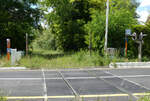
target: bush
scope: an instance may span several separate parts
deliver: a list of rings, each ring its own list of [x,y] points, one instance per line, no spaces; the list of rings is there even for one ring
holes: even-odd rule
[[[37,37],[34,41],[31,46],[36,49],[36,48],[40,48],[48,50],[48,49],[51,50],[56,50],[56,40],[54,36],[49,29],[47,29],[41,32],[41,33],[39,32],[36,33],[40,35],[38,36],[37,34]],[[42,33],[42,35],[40,34]]]
[[[150,96],[145,96],[140,99],[137,101],[150,101]]]
[[[0,101],[7,101],[7,99],[5,97],[1,96],[0,97]]]

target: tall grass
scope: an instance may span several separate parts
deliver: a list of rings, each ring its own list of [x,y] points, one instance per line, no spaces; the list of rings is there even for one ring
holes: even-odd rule
[[[5,97],[1,96],[0,97],[0,101],[7,101],[7,99]]]
[[[10,61],[8,61],[6,56],[1,56],[0,59],[0,67],[6,67],[10,66]]]
[[[91,56],[90,56],[88,51],[85,51],[81,50],[80,52],[76,52],[64,53],[60,52],[44,51],[37,51],[33,52],[33,54],[27,57],[22,58],[18,63],[19,66],[23,66],[34,69],[43,68],[53,69],[58,68],[78,68],[93,67],[102,66],[106,66],[111,62],[121,61],[125,61],[125,59],[124,58],[114,57],[113,58],[107,57],[103,57],[97,52],[93,52]]]
[[[7,101],[7,98],[4,96],[3,95],[2,91],[0,89],[0,101]]]
[[[33,69],[46,68],[50,69],[63,68],[82,68],[91,67],[104,66],[108,66],[110,62],[117,62],[130,61],[124,58],[120,58],[119,56],[109,57],[111,56],[103,56],[96,51],[95,52],[93,51],[90,57],[89,51],[82,50],[78,52],[72,52],[66,53],[54,51],[44,50],[35,50],[28,56],[23,57],[16,65],[17,66],[24,66]],[[9,66],[9,63],[5,62],[2,62],[1,65],[4,66]],[[3,57],[2,61],[6,60]]]
[[[137,101],[150,101],[150,96],[145,96],[141,98]]]

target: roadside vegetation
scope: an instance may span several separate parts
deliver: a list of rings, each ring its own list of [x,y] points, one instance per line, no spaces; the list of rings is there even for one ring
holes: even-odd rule
[[[4,96],[3,95],[0,91],[0,101],[7,101],[7,98]]]
[[[28,33],[28,41],[30,52],[29,56],[25,56],[14,66],[25,66],[29,68],[35,69],[40,68],[83,68],[88,67],[107,66],[111,62],[137,61],[138,51],[138,45],[133,41],[131,37],[128,38],[128,46],[127,57],[124,56],[125,38],[125,29],[130,29],[138,35],[142,32],[148,35],[144,38],[143,53],[143,61],[150,61],[150,25],[150,21],[145,22],[142,26],[137,19],[139,17],[136,11],[139,5],[138,0],[110,0],[109,22],[108,33],[108,48],[112,48],[120,51],[112,56],[106,56],[104,53],[105,31],[106,13],[106,0],[21,0],[15,0],[10,1],[6,0],[2,0],[0,3],[0,22],[1,20],[0,27],[0,45],[0,54],[4,54],[0,58],[0,67],[7,67],[12,65],[6,59],[6,40],[7,38],[11,39],[11,48],[16,48],[19,50],[26,51],[26,41],[25,37]],[[92,52],[90,57],[88,49],[91,48]]]
[[[150,96],[144,96],[142,97],[138,100],[136,101],[150,101]],[[6,97],[2,96],[0,96],[0,101],[8,101]],[[102,99],[98,97],[97,100],[94,101],[112,101],[110,100],[108,99],[110,98],[106,98],[106,100],[100,100]],[[83,99],[82,97],[80,101],[84,101],[84,97]],[[21,100],[15,100],[18,101],[23,101]],[[128,100],[131,101],[133,100]],[[71,99],[71,101],[72,101],[72,100]],[[74,101],[74,100],[73,99],[73,101]],[[78,101],[78,100],[77,99],[77,101]]]
[[[93,51],[91,55],[91,57],[89,51],[82,50],[78,52],[69,52],[63,53],[65,52],[60,52],[45,50],[37,49],[31,53],[27,56],[24,56],[20,61],[19,60],[15,66],[24,66],[33,69],[45,68],[52,69],[73,68],[87,68],[103,66],[108,66],[112,61],[113,63],[118,62],[137,61],[136,59],[132,59],[128,60],[127,58],[120,57],[116,55],[117,56],[110,56],[106,57],[102,55],[100,55],[98,51]],[[1,60],[0,64],[2,67],[6,67],[11,66],[9,61],[8,63],[6,57],[2,57]]]
[[[78,52],[74,52],[64,53],[58,52],[57,54],[53,54],[53,52],[46,53],[46,54],[39,52],[41,54],[35,54],[28,57],[25,57],[19,61],[19,65],[21,66],[25,66],[33,69],[36,68],[47,68],[51,69],[52,67],[52,69],[59,68],[86,68],[102,66],[108,66],[110,62],[121,61],[125,61],[125,59],[121,58],[113,57],[112,59],[107,57],[100,56],[98,52],[93,52],[91,56],[90,56],[88,51],[82,51]]]
[[[4,97],[0,97],[0,101],[6,101],[8,100]]]
[[[141,98],[137,101],[150,101],[150,96],[145,96]]]
[[[8,100],[4,97],[0,96],[0,101],[6,101]]]

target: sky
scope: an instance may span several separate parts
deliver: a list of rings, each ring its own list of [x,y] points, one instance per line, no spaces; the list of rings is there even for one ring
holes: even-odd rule
[[[146,22],[147,19],[150,14],[150,0],[137,0],[140,2],[140,6],[138,7],[137,12],[140,16],[140,18],[138,19],[141,23]]]

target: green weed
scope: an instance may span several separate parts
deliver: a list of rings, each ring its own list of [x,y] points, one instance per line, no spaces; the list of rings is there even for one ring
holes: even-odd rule
[[[145,96],[141,98],[137,101],[150,101],[150,96]]]
[[[90,57],[89,51],[82,50],[79,52],[73,52],[65,53],[56,51],[42,50],[35,50],[29,55],[22,58],[16,65],[17,66],[24,66],[33,69],[47,68],[48,69],[71,68],[82,68],[93,67],[104,66],[108,66],[111,62],[115,63],[116,62],[122,62],[127,60],[125,58],[121,58],[117,56],[111,57],[107,56],[103,56],[98,53],[100,52],[94,51],[92,53]],[[0,65],[2,66],[9,66],[10,64],[6,62],[3,62],[5,63]]]

